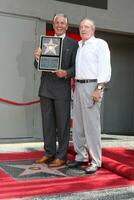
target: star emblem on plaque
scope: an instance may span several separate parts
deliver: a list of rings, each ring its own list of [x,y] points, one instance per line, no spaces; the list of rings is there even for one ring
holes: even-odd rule
[[[39,71],[53,71],[57,70],[61,68],[61,61],[62,49],[63,41],[61,37],[51,36],[44,36],[42,35],[40,39],[40,47],[42,51],[39,61],[38,66]]]

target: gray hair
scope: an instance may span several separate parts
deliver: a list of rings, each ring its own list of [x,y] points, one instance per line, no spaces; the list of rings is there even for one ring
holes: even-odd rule
[[[94,21],[88,18],[83,18],[80,22],[80,23],[86,20],[89,21],[90,24],[93,30],[95,31],[95,25]]]
[[[53,18],[53,23],[55,21],[56,17],[60,16],[64,18],[65,18],[66,23],[68,24],[69,22],[68,23],[68,18],[65,14],[61,13],[56,13],[58,14],[55,14]]]

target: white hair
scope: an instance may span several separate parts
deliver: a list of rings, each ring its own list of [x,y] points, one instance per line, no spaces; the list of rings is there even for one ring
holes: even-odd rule
[[[68,18],[65,14],[61,13],[57,13],[59,14],[55,14],[53,18],[53,22],[55,22],[56,17],[60,16],[65,18],[66,23],[68,24]]]
[[[90,24],[93,30],[95,30],[95,25],[94,21],[88,18],[83,18],[80,22],[80,23],[87,20]]]

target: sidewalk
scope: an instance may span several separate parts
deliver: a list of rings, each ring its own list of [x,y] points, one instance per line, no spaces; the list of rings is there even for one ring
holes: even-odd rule
[[[43,142],[39,139],[30,138],[28,139],[0,139],[0,152],[9,152],[13,151],[19,152],[24,151],[28,151],[43,150]],[[130,149],[134,149],[134,136],[118,135],[102,134],[102,147],[124,147]],[[69,142],[72,143],[72,141]]]
[[[105,147],[124,147],[130,149],[134,149],[134,136],[118,135],[102,134],[102,146]]]

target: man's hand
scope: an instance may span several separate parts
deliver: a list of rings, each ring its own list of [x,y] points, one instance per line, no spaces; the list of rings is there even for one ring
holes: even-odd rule
[[[102,97],[102,93],[103,91],[99,89],[96,89],[91,96],[92,100],[96,102],[99,102],[100,101]]]
[[[41,54],[41,49],[39,48],[34,51],[34,56],[37,62],[38,62]]]
[[[61,78],[65,77],[66,79],[67,75],[67,71],[65,70],[60,69],[52,72],[54,73],[58,76],[57,77]]]

